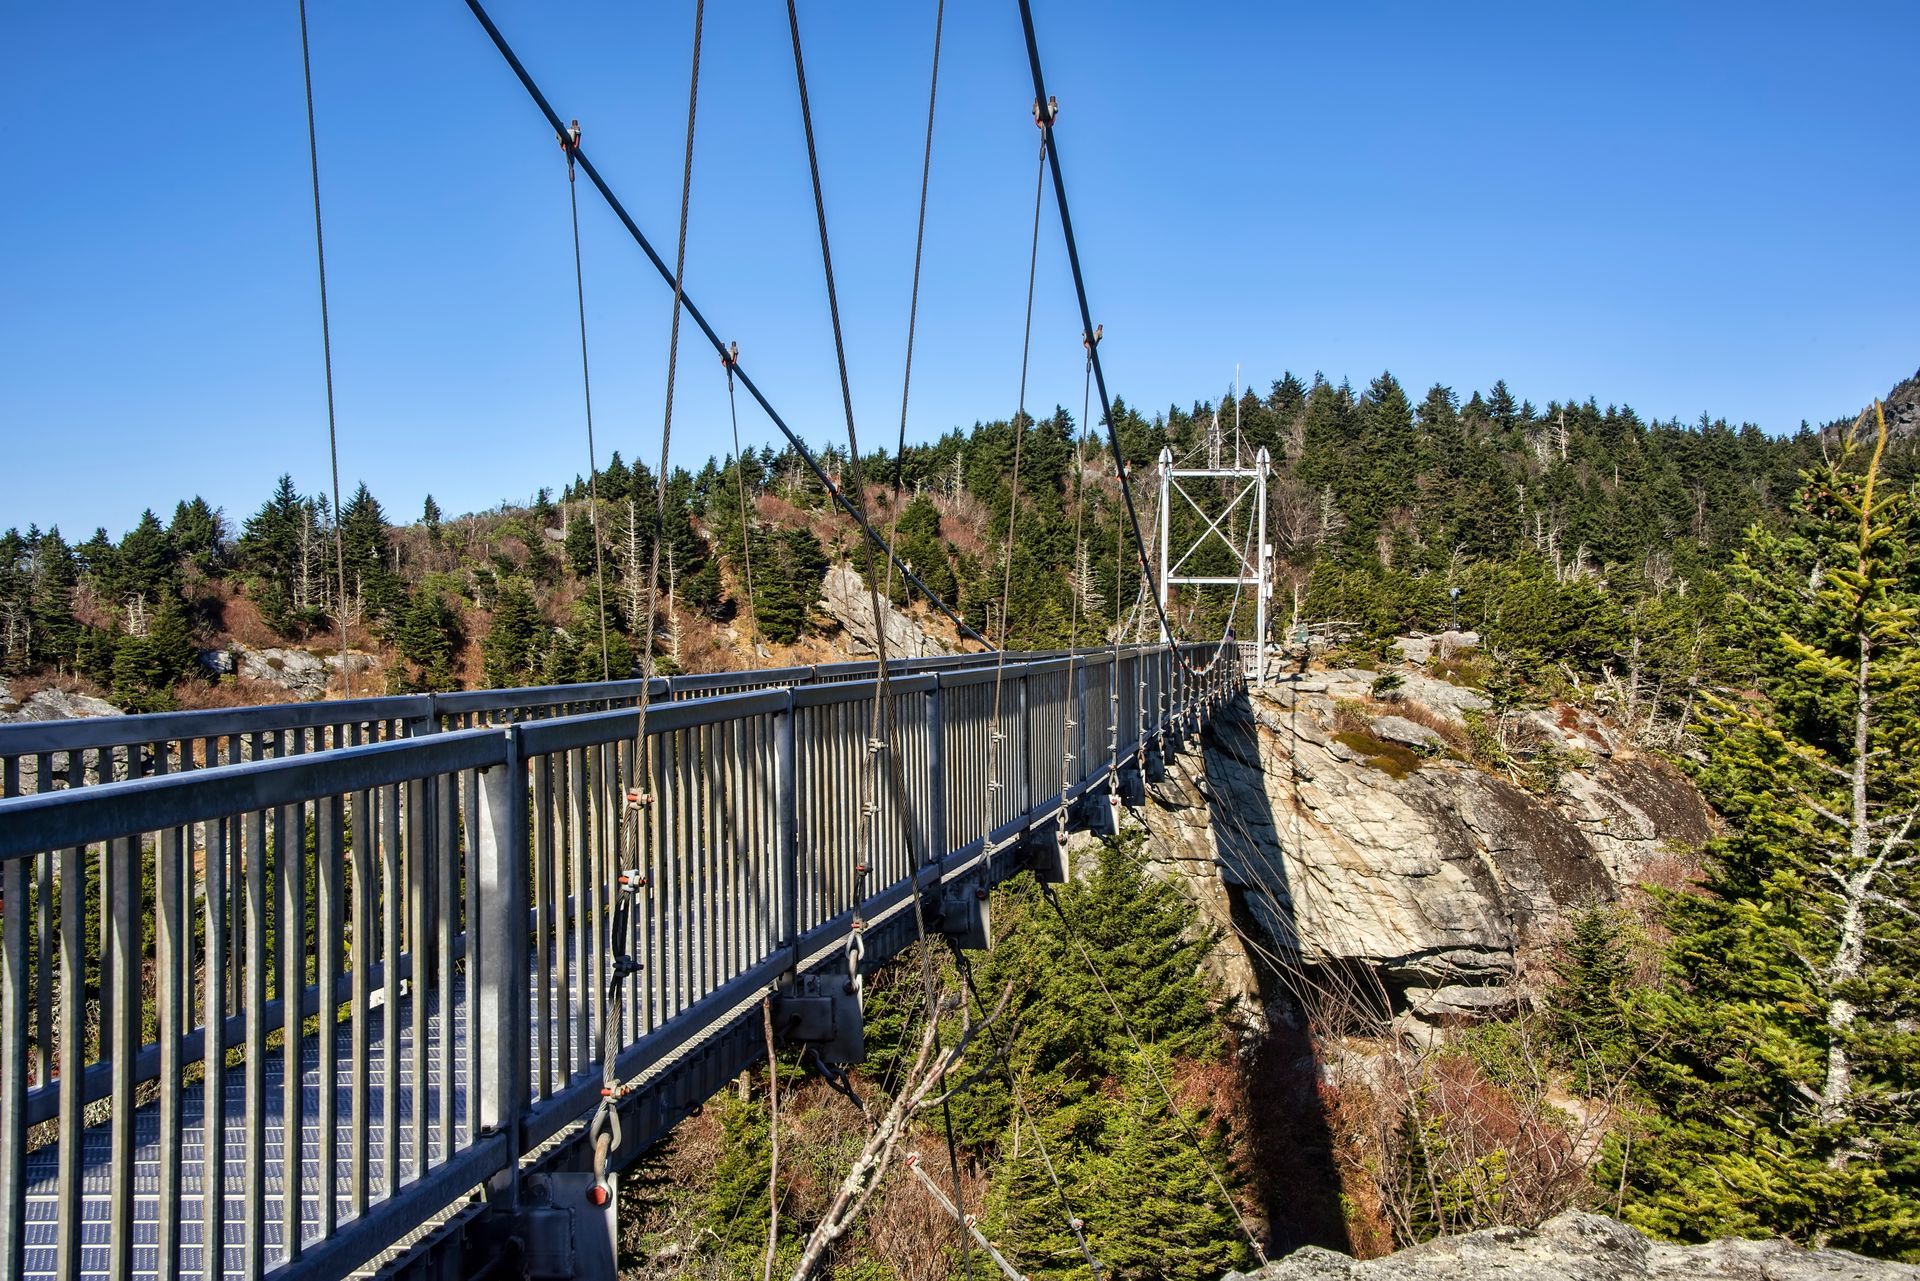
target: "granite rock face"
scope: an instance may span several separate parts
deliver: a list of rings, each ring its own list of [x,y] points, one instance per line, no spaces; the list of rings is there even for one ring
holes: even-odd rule
[[[1464,741],[1465,713],[1486,706],[1480,694],[1416,673],[1407,673],[1389,705],[1366,701],[1375,672],[1311,672],[1272,683],[1219,713],[1203,747],[1175,753],[1139,815],[1152,834],[1147,853],[1183,879],[1210,920],[1227,936],[1306,965],[1371,971],[1399,1009],[1421,995],[1419,1016],[1440,1022],[1489,1016],[1513,1005],[1503,992],[1470,993],[1460,989],[1499,988],[1513,975],[1515,949],[1551,931],[1568,910],[1614,898],[1640,878],[1650,861],[1676,847],[1695,848],[1712,833],[1712,816],[1688,780],[1667,762],[1635,750],[1599,720],[1569,707],[1546,709],[1523,728],[1550,741],[1566,764],[1551,788],[1536,790],[1462,760],[1448,743]]]
[[[1475,1281],[1496,1276],[1507,1281],[1920,1281],[1920,1267],[1870,1259],[1843,1251],[1804,1249],[1780,1240],[1723,1240],[1701,1245],[1684,1246],[1650,1240],[1626,1225],[1594,1213],[1566,1212],[1533,1229],[1497,1228],[1430,1241],[1383,1257],[1362,1262],[1318,1247],[1306,1247],[1250,1273],[1229,1273],[1225,1281]]]

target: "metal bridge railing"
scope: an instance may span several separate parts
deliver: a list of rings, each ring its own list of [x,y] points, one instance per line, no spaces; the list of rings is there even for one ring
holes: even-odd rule
[[[598,1101],[603,1030],[616,1019],[622,1077],[659,1071],[731,1028],[762,994],[838,953],[859,910],[875,965],[899,945],[911,895],[975,869],[1009,875],[1006,845],[1138,760],[1165,735],[1192,733],[1239,679],[1237,663],[1216,663],[1197,681],[1158,646],[1011,661],[902,664],[890,687],[905,794],[879,788],[870,871],[858,872],[859,799],[870,773],[871,664],[676,679],[648,720],[651,794],[636,853],[645,878],[629,945],[642,968],[609,1003],[611,887],[634,853],[620,844],[620,800],[634,783],[634,682],[126,718],[0,736],[0,1015],[0,1273],[8,1276],[345,1274],[375,1261],[415,1230],[579,1124]],[[52,787],[20,796],[24,755]],[[992,742],[994,682],[1001,681],[1001,741]]]

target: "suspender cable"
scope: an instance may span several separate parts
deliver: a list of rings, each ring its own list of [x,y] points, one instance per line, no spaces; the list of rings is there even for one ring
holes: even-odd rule
[[[738,361],[738,343],[731,343],[722,357],[726,372],[730,418],[740,512],[744,582],[747,611],[749,647],[757,656],[757,608],[755,603],[751,553],[752,524],[746,490],[745,460],[740,447],[734,380],[734,371]]]
[[[915,243],[915,249],[906,340],[899,431],[895,455],[893,486],[893,507],[887,542],[896,544],[903,503],[904,453],[922,264],[941,46],[944,23],[944,0],[937,0],[935,29]],[[893,564],[889,559],[886,574],[886,596],[891,600]]]
[[[331,359],[330,327],[314,104],[306,0],[298,1],[311,179],[323,349],[333,510],[334,540],[339,593],[335,611],[339,626],[343,697],[351,697],[352,666],[350,661],[347,613],[347,581],[345,572],[334,386]]]
[[[857,522],[865,537],[878,550],[886,553],[913,587],[921,592],[966,636],[986,646],[988,640],[906,566],[882,536],[867,521],[851,499],[839,490],[812,450],[798,436],[744,369],[735,364],[735,377],[802,458],[839,507]],[[663,280],[671,286],[677,285],[675,274],[625,208],[582,147],[575,149],[573,158]],[[480,0],[467,0],[467,5],[555,133],[564,132],[564,123],[486,12]],[[726,356],[727,347],[691,297],[679,290],[685,316],[697,327],[718,355]]]
[[[875,568],[873,542],[866,543],[866,574],[874,632],[877,679],[866,747],[870,759],[884,753],[911,860],[914,885],[911,893],[928,1018],[938,1020],[939,1010],[918,880],[925,859],[909,809],[891,692],[880,581]],[[866,490],[851,395],[823,195],[795,0],[786,1],[800,107],[849,447],[849,469],[857,519],[870,530],[866,517]],[[942,1107],[951,1171],[957,1232],[966,1276],[973,1276],[972,1252],[964,1218],[959,1163],[949,1101],[943,1094]],[[864,774],[863,786],[868,789],[860,811],[856,887],[860,886],[874,858],[874,826],[878,814],[877,779],[873,769]],[[858,964],[864,949],[860,928],[860,905],[856,902],[854,928],[849,937],[849,979],[859,984]],[[882,543],[891,557],[891,545]]]
[[[610,1195],[606,1171],[608,1150],[618,1146],[620,1130],[616,1103],[621,1090],[617,1069],[623,1006],[616,994],[638,967],[627,952],[631,905],[641,886],[642,831],[654,799],[647,727],[651,698],[661,544],[665,536],[665,504],[667,496],[678,343],[694,149],[702,35],[704,24],[704,0],[696,0],[680,210],[662,434],[645,608],[644,640],[630,786],[625,791],[621,823],[627,871],[618,875],[609,950],[614,956],[602,1036],[603,1083],[601,1103],[589,1128],[594,1152],[594,1190],[602,1202]]]
[[[1057,110],[1046,92],[1032,16],[1031,0],[1018,0],[1029,58],[1036,103],[1036,117],[1044,133],[1044,158],[1050,165],[1058,210],[1082,320],[1083,333],[1092,334],[1094,328],[1067,200],[1055,129]],[[1091,350],[1092,374],[1102,399],[1102,413],[1114,459],[1120,473],[1121,489],[1144,575],[1151,584],[1153,575],[1128,476],[1097,345]],[[1160,603],[1156,589],[1153,604],[1175,645],[1174,651],[1180,664],[1193,669],[1178,647],[1179,637]]]
[[[584,308],[584,290],[574,157],[582,133],[576,119],[560,137],[560,144],[566,156],[579,327],[587,445],[589,456],[588,482],[590,505],[590,523],[594,539],[596,589],[599,619],[599,635],[603,680],[611,680],[610,671],[603,556],[597,495],[597,458],[595,449],[586,320]]]
[[[1036,175],[1033,224],[1023,338],[1023,350],[1016,412],[1012,422],[1014,441],[1003,585],[1000,603],[1000,625],[988,745],[988,792],[987,829],[983,834],[983,848],[988,844],[999,815],[999,794],[1003,786],[1000,770],[1004,737],[1001,726],[1010,608],[1011,577],[1021,492],[1020,485],[1023,440],[1027,430],[1025,404],[1030,357],[1033,307],[1037,269],[1037,246],[1047,147],[1043,133]],[[1041,111],[1035,104],[1036,121]]]

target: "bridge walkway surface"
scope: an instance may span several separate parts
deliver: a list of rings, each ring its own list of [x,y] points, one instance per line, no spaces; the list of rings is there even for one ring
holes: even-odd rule
[[[955,656],[890,663],[893,732],[883,744],[868,739],[878,679],[872,663],[655,679],[648,725],[650,780],[634,778],[637,681],[0,726],[0,1276],[24,1277],[454,1275],[472,1268],[487,1216],[589,1162],[583,1127],[601,1098],[603,1032],[615,1025],[623,1136],[612,1165],[624,1166],[764,1051],[758,1007],[844,964],[856,927],[871,969],[913,940],[915,896],[936,928],[953,905],[1025,867],[1056,876],[1065,822],[1111,822],[1110,796],[1133,795],[1172,743],[1195,733],[1242,679],[1235,648],[1129,646],[1071,653]],[[861,805],[879,753],[899,755],[905,791],[879,786],[867,853],[860,852]],[[624,849],[620,818],[626,792],[644,783],[654,798]],[[615,901],[630,892],[627,931],[614,938]],[[640,966],[627,982],[609,982],[625,955]],[[615,888],[625,870],[643,873],[636,891]]]

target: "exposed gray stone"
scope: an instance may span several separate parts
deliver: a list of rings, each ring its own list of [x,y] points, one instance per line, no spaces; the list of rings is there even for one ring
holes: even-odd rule
[[[1452,757],[1432,757],[1397,779],[1333,737],[1338,700],[1372,674],[1342,671],[1279,681],[1218,715],[1203,752],[1176,753],[1140,815],[1152,834],[1148,855],[1197,878],[1215,876],[1228,893],[1222,905],[1195,887],[1195,896],[1222,935],[1244,931],[1255,946],[1312,966],[1371,969],[1392,989],[1501,986],[1510,980],[1518,946],[1551,930],[1567,909],[1614,898],[1671,844],[1696,846],[1711,833],[1711,816],[1689,783],[1665,762],[1619,747],[1610,759],[1590,753],[1567,770],[1558,789],[1544,794]],[[1438,715],[1480,700],[1472,691],[1410,674],[1410,700]],[[1380,717],[1373,731],[1399,737],[1392,717]],[[1571,732],[1586,735],[1595,727],[1570,716]],[[1505,994],[1459,1001],[1502,1004]]]
[[[1371,725],[1371,731],[1378,738],[1423,750],[1445,750],[1446,740],[1435,730],[1427,726],[1397,715],[1386,715],[1375,718]]]
[[[104,700],[87,695],[51,687],[40,689],[18,702],[13,698],[8,682],[0,681],[0,722],[27,722],[64,720],[123,714],[122,709]]]
[[[237,666],[235,654],[230,648],[199,650],[196,658],[203,671],[214,676],[230,675],[235,673]]]
[[[1431,1022],[1482,1021],[1511,1015],[1518,1007],[1519,1001],[1513,989],[1505,986],[1471,986],[1454,984],[1435,989],[1410,987],[1405,994],[1409,1010],[1415,1015]]]
[[[1364,1263],[1318,1247],[1306,1247],[1250,1273],[1229,1273],[1225,1281],[1477,1281],[1491,1276],[1511,1281],[1920,1281],[1920,1268],[1829,1249],[1808,1250],[1780,1240],[1725,1240],[1690,1246],[1653,1241],[1626,1225],[1594,1213],[1566,1212],[1533,1229],[1504,1227],[1437,1239]]]
[[[843,563],[829,568],[822,582],[822,606],[842,627],[849,641],[849,650],[855,655],[869,655],[875,652],[876,631],[873,621],[872,596],[863,575]],[[946,647],[918,624],[913,617],[883,600],[886,650],[889,658],[909,658],[946,653]]]

